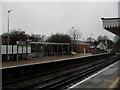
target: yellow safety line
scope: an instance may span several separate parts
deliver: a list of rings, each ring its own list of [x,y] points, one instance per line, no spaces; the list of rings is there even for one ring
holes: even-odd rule
[[[118,82],[120,80],[120,76],[116,78],[118,79],[114,80],[116,81],[114,82],[113,83],[109,88],[108,90],[112,90]]]

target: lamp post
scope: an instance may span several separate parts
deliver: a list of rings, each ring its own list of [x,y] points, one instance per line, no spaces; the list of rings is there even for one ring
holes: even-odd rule
[[[8,36],[7,45],[8,43],[7,52],[8,56],[7,57],[8,61],[10,59],[9,56],[9,40],[10,42],[9,37],[9,16],[10,12],[14,11],[11,9],[9,10],[8,11]]]
[[[72,45],[71,44],[72,48],[72,54],[74,52],[74,48],[75,40],[75,31],[74,33],[75,27],[72,27],[72,32],[73,36],[72,34],[73,38]]]
[[[90,39],[89,43],[90,41],[90,46],[94,46],[92,44],[92,35],[94,34],[90,34]],[[94,50],[91,50],[91,54],[92,52]]]

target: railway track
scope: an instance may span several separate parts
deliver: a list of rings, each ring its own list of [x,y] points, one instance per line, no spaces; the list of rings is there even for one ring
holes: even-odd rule
[[[5,90],[7,88],[13,88],[17,90],[42,90],[55,89],[57,90],[58,88],[64,90],[62,89],[67,89],[71,84],[76,83],[77,83],[77,81],[83,80],[85,78],[96,72],[113,63],[120,59],[120,58],[117,54],[116,56],[110,57],[105,59],[90,63],[91,62],[87,63],[86,63],[82,65],[77,65],[73,67],[74,66],[67,68],[58,70],[55,72],[47,73],[43,75],[39,75],[35,77],[32,77],[28,79],[21,80],[6,84],[3,85],[3,90]]]

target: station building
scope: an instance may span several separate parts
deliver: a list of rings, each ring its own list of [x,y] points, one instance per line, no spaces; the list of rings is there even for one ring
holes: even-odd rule
[[[59,43],[45,42],[30,42],[31,48],[31,58],[35,58],[39,57],[50,56],[65,55],[69,55],[71,50],[70,43]]]

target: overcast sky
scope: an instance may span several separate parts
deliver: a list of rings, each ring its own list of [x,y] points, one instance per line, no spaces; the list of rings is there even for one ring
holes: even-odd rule
[[[30,34],[41,34],[50,35],[53,33],[59,32],[63,33],[67,33],[73,26],[80,30],[82,34],[82,39],[85,39],[91,35],[89,34],[93,34],[92,38],[93,37],[96,38],[100,35],[106,35],[111,39],[113,39],[114,34],[113,34],[109,32],[104,29],[103,28],[102,22],[101,18],[106,17],[118,17],[118,3],[116,2],[15,2],[17,3],[11,2],[3,2],[2,5],[2,15],[3,21],[2,19],[3,32],[7,32],[7,12],[9,9],[13,9],[13,11],[14,12],[10,13],[10,30],[20,28],[20,29],[25,31]]]

